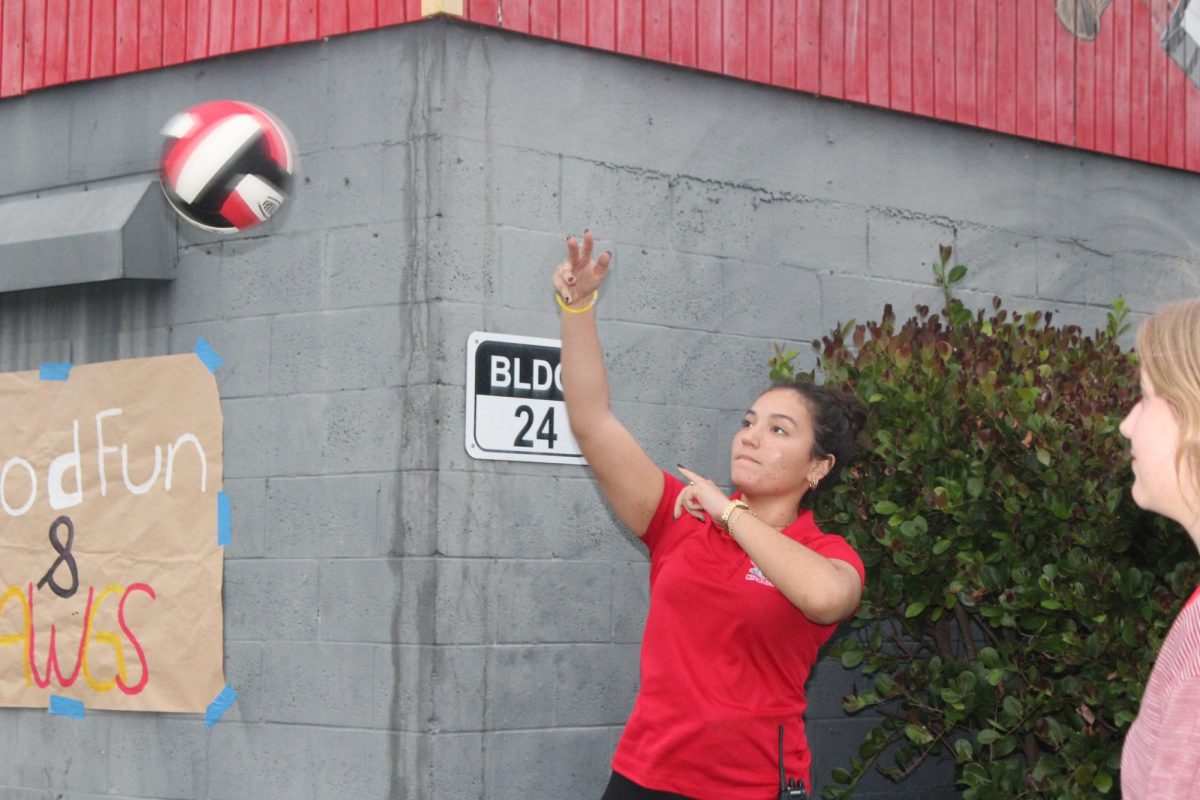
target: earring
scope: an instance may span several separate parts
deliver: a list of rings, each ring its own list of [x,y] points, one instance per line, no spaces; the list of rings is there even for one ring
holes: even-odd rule
[[[819,480],[815,477],[810,475],[808,481],[810,489],[814,491],[818,488]]]

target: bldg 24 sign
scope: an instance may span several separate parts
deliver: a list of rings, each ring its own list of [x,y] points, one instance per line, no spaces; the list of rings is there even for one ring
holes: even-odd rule
[[[561,386],[561,344],[560,340],[475,332],[468,337],[467,359],[465,447],[475,459],[583,464],[584,460],[578,445],[571,433]]]

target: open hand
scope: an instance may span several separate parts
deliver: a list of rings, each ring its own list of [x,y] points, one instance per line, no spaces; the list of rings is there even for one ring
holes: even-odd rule
[[[585,300],[592,295],[603,281],[612,257],[611,252],[603,252],[598,259],[592,259],[593,237],[590,231],[585,231],[582,244],[573,236],[567,238],[568,258],[556,268],[553,275],[555,290],[567,305],[571,305],[577,300]]]

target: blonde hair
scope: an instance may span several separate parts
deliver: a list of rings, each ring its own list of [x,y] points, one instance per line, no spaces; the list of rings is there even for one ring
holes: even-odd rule
[[[1177,415],[1180,425],[1180,438],[1175,459],[1176,473],[1181,476],[1180,468],[1185,458],[1191,470],[1194,485],[1184,488],[1190,506],[1195,497],[1200,495],[1200,298],[1171,303],[1146,320],[1139,328],[1136,339],[1136,350],[1142,367],[1148,375],[1156,393],[1165,399]]]

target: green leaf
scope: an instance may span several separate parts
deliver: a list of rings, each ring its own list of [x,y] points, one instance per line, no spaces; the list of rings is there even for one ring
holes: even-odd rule
[[[852,669],[858,667],[864,659],[865,654],[860,650],[851,650],[843,653],[840,660],[843,667],[847,669]]]
[[[904,733],[907,738],[914,743],[920,745],[928,744],[933,741],[934,737],[924,726],[913,724],[907,724],[904,729]]]
[[[1098,772],[1093,779],[1093,784],[1097,790],[1106,795],[1113,787],[1113,780],[1112,776],[1105,772]]]
[[[939,539],[933,546],[931,550],[934,555],[940,555],[949,550],[952,545],[951,539]]]
[[[895,514],[899,511],[899,506],[890,500],[882,500],[874,503],[874,509],[877,514],[889,516]]]
[[[976,737],[977,742],[981,745],[990,745],[997,741],[1001,738],[1001,734],[997,731],[990,728],[979,731]]]
[[[923,612],[927,605],[925,602],[915,601],[907,605],[905,612],[905,617],[910,619],[917,616]]]
[[[951,271],[947,281],[948,284],[953,284],[958,282],[964,278],[967,272],[967,266],[960,264],[954,266]]]

